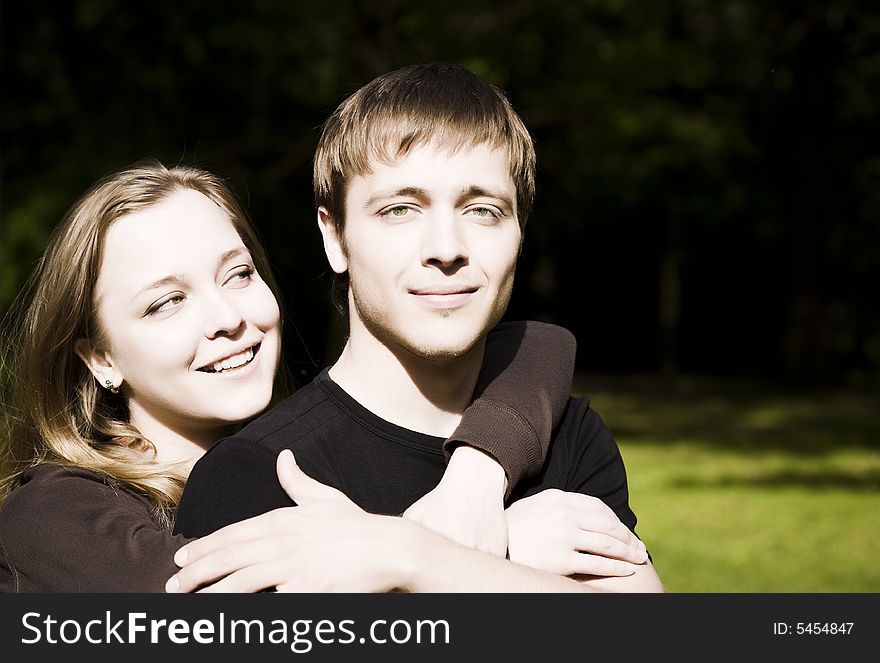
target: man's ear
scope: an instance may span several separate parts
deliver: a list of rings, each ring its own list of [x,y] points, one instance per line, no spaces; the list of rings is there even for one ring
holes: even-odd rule
[[[331,268],[338,274],[346,272],[348,268],[348,263],[343,246],[337,224],[326,208],[322,206],[318,208],[317,217],[319,228],[322,234],[324,250]]]
[[[109,380],[111,387],[118,388],[124,379],[116,368],[110,353],[96,349],[86,338],[78,338],[73,348],[76,353],[90,371],[101,386],[106,388]]]

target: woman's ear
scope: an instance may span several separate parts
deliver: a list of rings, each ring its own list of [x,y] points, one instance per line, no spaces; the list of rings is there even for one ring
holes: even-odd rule
[[[101,386],[111,390],[117,390],[124,379],[116,367],[112,357],[108,352],[96,349],[86,338],[78,338],[73,348],[77,355],[83,362]]]
[[[338,274],[346,272],[348,268],[347,259],[339,229],[335,221],[331,216],[328,210],[323,206],[318,208],[317,216],[319,228],[322,234],[324,250],[331,268]]]

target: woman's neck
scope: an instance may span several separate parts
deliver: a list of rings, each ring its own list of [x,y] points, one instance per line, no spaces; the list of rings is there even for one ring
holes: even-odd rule
[[[142,408],[129,401],[130,423],[140,434],[155,446],[157,462],[165,464],[180,463],[188,472],[204,453],[222,438],[233,433],[238,428],[238,424],[205,424],[182,421],[169,422],[158,419]]]

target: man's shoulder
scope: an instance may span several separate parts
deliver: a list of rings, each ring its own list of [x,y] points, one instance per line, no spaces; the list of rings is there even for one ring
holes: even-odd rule
[[[291,395],[242,428],[232,437],[250,443],[256,443],[276,451],[289,445],[298,439],[308,435],[338,415],[337,406],[321,387],[319,377],[298,389]]]
[[[557,430],[557,435],[564,429],[580,423],[586,418],[597,416],[595,412],[592,408],[590,396],[584,395],[571,395],[564,411]]]
[[[570,397],[562,418],[551,439],[550,453],[557,457],[563,453],[569,458],[568,462],[574,462],[586,452],[595,453],[599,450],[613,454],[618,453],[617,445],[610,430],[600,415],[594,408],[590,398],[584,394]]]

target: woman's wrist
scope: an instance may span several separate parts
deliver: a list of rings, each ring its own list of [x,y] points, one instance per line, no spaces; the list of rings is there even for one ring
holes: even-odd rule
[[[502,500],[507,486],[507,477],[504,469],[494,457],[479,449],[464,444],[456,447],[450,459],[443,479],[447,481],[451,479],[461,484],[464,489],[471,490],[477,488],[484,492],[498,495]]]

